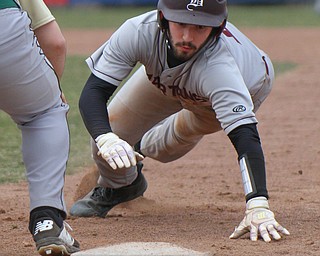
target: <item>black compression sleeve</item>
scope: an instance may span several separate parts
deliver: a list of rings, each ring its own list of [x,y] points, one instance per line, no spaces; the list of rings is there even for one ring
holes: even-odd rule
[[[107,109],[106,104],[109,99],[115,91],[117,87],[91,74],[88,79],[84,87],[80,96],[79,103],[79,110],[85,125],[90,135],[94,139],[100,135],[111,131]]]
[[[257,129],[256,124],[249,124],[238,127],[229,133],[228,136],[232,142],[237,152],[239,161],[244,157],[247,163],[248,168],[250,173],[253,191],[245,196],[247,201],[252,198],[258,196],[263,196],[268,198],[268,194],[266,186],[266,178],[265,163],[263,151],[261,145],[259,134]]]

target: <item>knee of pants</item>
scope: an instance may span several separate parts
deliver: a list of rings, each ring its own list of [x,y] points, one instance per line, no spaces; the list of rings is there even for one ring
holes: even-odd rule
[[[175,119],[174,127],[175,133],[180,139],[187,141],[193,141],[195,137],[201,136],[213,133],[221,130],[221,126],[218,120],[217,120],[213,111],[195,112],[184,109],[179,112]]]
[[[164,129],[159,129],[163,127],[157,127],[158,129],[155,128],[145,134],[141,141],[140,148],[141,152],[146,156],[163,163],[167,163],[178,159],[183,156],[191,150],[201,139],[203,135],[194,136],[188,139],[181,138],[176,134],[174,130],[173,125],[164,127]],[[163,130],[165,132],[160,132],[159,130]]]

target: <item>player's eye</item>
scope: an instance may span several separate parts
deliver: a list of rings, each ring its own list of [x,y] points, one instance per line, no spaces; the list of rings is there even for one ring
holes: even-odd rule
[[[179,26],[184,27],[188,24],[182,23],[178,23]]]

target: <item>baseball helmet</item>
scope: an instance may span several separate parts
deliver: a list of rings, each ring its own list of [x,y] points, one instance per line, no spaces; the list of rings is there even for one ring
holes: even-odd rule
[[[217,27],[224,26],[228,15],[227,8],[227,0],[159,0],[157,8],[158,10],[158,22],[161,29],[166,29],[168,26],[168,21],[173,21],[173,22],[205,26],[213,27]]]

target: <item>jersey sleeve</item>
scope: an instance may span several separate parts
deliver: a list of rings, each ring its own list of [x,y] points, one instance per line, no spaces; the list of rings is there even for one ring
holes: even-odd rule
[[[106,42],[86,60],[87,64],[94,75],[105,81],[117,86],[127,77],[139,60],[139,34],[134,23],[129,20],[124,23],[110,38],[110,39]]]
[[[19,0],[21,6],[28,14],[32,22],[30,26],[34,29],[36,29],[54,20],[56,20],[55,19],[51,12],[44,2],[43,0]]]
[[[126,79],[137,63],[143,64],[147,67],[156,62],[155,53],[157,41],[156,39],[159,31],[157,20],[157,14],[156,9],[127,20],[113,33],[111,37],[86,60],[87,64],[94,75],[105,81],[117,86],[125,79]]]
[[[221,53],[216,55],[214,62],[208,63],[203,65],[208,65],[208,67],[202,70],[211,70],[211,72],[201,71],[197,76],[199,79],[199,87],[201,91],[200,93],[206,96],[212,104],[212,107],[215,112],[217,118],[221,124],[221,126],[227,134],[237,127],[245,124],[258,123],[253,110],[254,106],[249,91],[243,79],[240,71],[232,56],[227,53],[226,49],[221,49]]]
[[[116,89],[116,87],[102,80],[91,74],[88,79],[81,93],[79,100],[79,108],[81,116],[86,127],[89,133],[94,140],[100,135],[112,131],[109,120],[108,113],[106,106],[107,101],[112,95]]]

